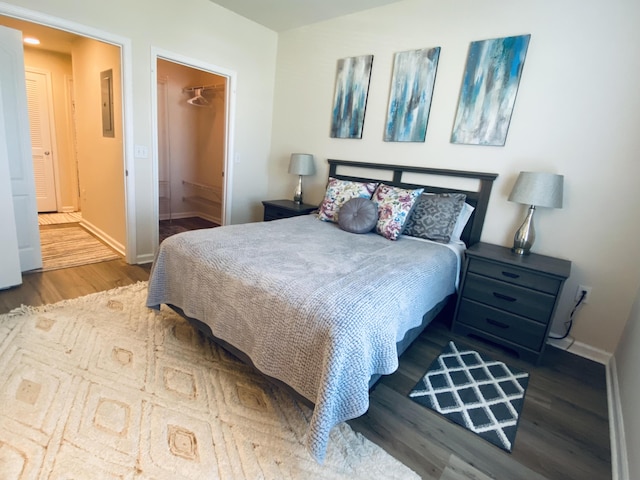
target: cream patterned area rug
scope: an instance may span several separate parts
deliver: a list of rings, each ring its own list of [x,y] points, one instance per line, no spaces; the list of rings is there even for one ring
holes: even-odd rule
[[[141,283],[42,307],[23,307],[0,318],[0,479],[15,479],[225,479],[417,479],[417,475],[344,423],[333,429],[325,463],[319,466],[304,449],[304,436],[311,411],[285,391],[197,334],[188,323],[169,309],[158,312],[145,308],[147,283]]]
[[[113,260],[121,258],[119,254],[104,244],[80,226],[76,225],[60,225],[62,226],[40,227],[40,235],[43,265],[41,270],[45,271]]]

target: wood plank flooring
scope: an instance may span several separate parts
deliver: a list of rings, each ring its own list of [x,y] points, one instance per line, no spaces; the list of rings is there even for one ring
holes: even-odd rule
[[[364,416],[349,422],[356,429],[427,479],[449,479],[451,472],[463,472],[459,478],[491,478],[512,480],[529,479],[611,479],[611,465],[605,366],[548,346],[540,366],[529,364],[498,348],[468,337],[454,336],[444,322],[438,321],[431,324],[401,358],[398,371],[382,379],[371,393],[371,407]],[[522,414],[512,453],[507,453],[409,399],[407,395],[450,339],[531,373]]]
[[[398,371],[382,379],[372,391],[370,409],[365,415],[349,422],[352,427],[375,442],[426,479],[453,480],[469,479],[530,480],[598,480],[611,478],[611,469],[605,372],[604,366],[548,346],[541,365],[536,366],[523,362],[500,349],[472,339],[452,335],[445,322],[437,321],[430,325],[401,358]],[[525,369],[531,374],[519,428],[512,454],[507,453],[409,399],[407,394],[450,339],[469,346],[515,366]],[[25,274],[23,285],[0,292],[0,313],[5,313],[23,304],[40,305],[129,284],[148,279],[150,266],[127,265],[122,259],[48,272]]]
[[[189,218],[184,218],[168,220],[161,220],[159,223],[159,235],[160,243],[165,239],[170,236],[184,231],[217,227],[219,225],[208,220],[198,217],[187,217]]]

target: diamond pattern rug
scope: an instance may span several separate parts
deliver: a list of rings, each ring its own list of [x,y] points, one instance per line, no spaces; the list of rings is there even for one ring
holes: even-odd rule
[[[357,479],[362,478],[415,479],[419,476],[344,423],[333,429],[324,465],[319,465],[308,453],[303,442],[312,411],[250,367],[203,338],[173,310],[154,311],[146,308],[147,282],[41,307],[23,307],[0,317],[0,479],[70,479],[187,480],[200,479]]]
[[[438,412],[451,421],[455,422],[508,452],[512,450],[529,378],[529,374],[499,361],[495,361],[473,350],[458,347],[454,342],[450,342],[441,354],[437,357],[409,395],[416,402]]]

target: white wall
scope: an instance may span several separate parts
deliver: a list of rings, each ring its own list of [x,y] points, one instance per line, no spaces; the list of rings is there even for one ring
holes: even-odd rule
[[[112,45],[80,37],[74,43],[72,48],[77,152],[79,185],[83,223],[104,235],[109,243],[119,251],[124,252],[126,243],[126,216],[123,150],[122,93],[120,59],[120,49]],[[114,134],[111,138],[103,136],[101,82],[101,72],[112,71],[113,117],[113,128]]]
[[[129,39],[132,47],[133,143],[150,147],[152,139],[151,98],[152,73],[151,56],[152,47],[221,67],[237,74],[237,95],[235,133],[235,146],[238,162],[233,165],[233,191],[231,224],[261,219],[262,213],[260,200],[266,197],[267,165],[270,145],[277,39],[276,33],[226,10],[207,0],[148,0],[142,1],[114,0],[107,2],[92,0],[81,2],[74,0],[10,0],[7,4],[41,13]],[[133,160],[135,185],[132,200],[136,208],[136,250],[138,260],[150,260],[154,252],[153,231],[157,226],[153,220],[154,201],[153,188],[153,158]]]
[[[491,199],[482,241],[511,246],[514,233],[524,217],[526,207],[506,201],[519,170],[553,171],[565,175],[564,209],[556,210],[538,209],[536,216],[537,238],[533,251],[572,260],[572,274],[565,287],[553,329],[560,333],[579,283],[593,287],[590,303],[580,310],[572,334],[578,342],[613,353],[638,290],[639,257],[633,254],[640,236],[640,197],[635,194],[640,173],[639,149],[640,101],[637,86],[640,58],[634,51],[640,39],[637,21],[640,16],[640,3],[627,0],[579,0],[523,2],[503,0],[442,2],[434,0],[410,0],[282,33],[279,38],[272,148],[269,166],[269,198],[289,198],[296,179],[286,173],[289,154],[295,151],[314,153],[319,171],[313,179],[305,178],[305,202],[316,203],[321,200],[328,170],[325,159],[330,158],[493,172],[499,173]],[[504,147],[454,145],[449,143],[469,41],[529,33],[531,39],[508,136]],[[425,143],[386,143],[382,141],[394,52],[434,46],[442,47]],[[362,140],[330,139],[329,130],[337,59],[373,53],[374,60]]]

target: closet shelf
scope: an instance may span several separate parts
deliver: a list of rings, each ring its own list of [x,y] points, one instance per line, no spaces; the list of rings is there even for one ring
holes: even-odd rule
[[[203,205],[212,206],[218,205],[222,203],[222,193],[220,188],[212,185],[208,185],[200,183],[182,180],[184,196],[182,197],[184,201],[197,202]]]
[[[193,195],[195,196],[183,196],[182,198],[183,202],[187,202],[198,203],[202,205],[209,206],[215,206],[219,204],[219,202],[213,201],[208,199],[204,197]]]

